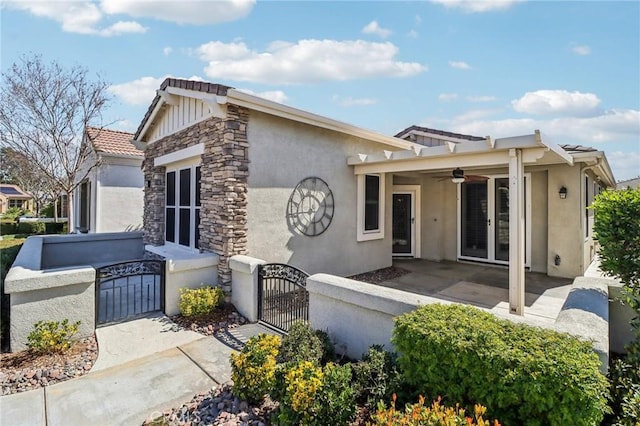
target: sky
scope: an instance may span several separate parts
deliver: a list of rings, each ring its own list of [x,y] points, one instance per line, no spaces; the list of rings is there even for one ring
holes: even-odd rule
[[[494,138],[529,134],[538,128],[546,139],[559,144],[579,144],[605,151],[617,181],[640,176],[640,1],[532,1],[514,0],[486,1],[443,0],[398,2],[360,1],[181,1],[177,0],[1,1],[1,41],[0,66],[3,72],[26,54],[40,54],[46,62],[54,60],[65,66],[81,65],[110,84],[111,103],[103,118],[110,128],[135,132],[162,81],[168,76],[203,80],[228,85],[275,101],[389,135],[413,125]]]

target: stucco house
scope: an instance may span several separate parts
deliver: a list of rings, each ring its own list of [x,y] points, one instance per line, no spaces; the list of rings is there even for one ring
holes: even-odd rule
[[[74,193],[74,229],[83,233],[96,233],[126,231],[140,229],[142,225],[143,199],[143,175],[141,169],[143,153],[131,143],[133,134],[127,132],[87,127],[83,137],[91,150],[78,175],[83,177]]]
[[[10,208],[19,208],[26,211],[34,211],[34,201],[32,195],[24,191],[16,185],[10,184],[0,184],[0,215],[5,213]]]
[[[510,311],[521,314],[524,304],[524,271],[529,270],[567,278],[583,274],[595,252],[591,231],[593,212],[587,209],[595,193],[616,185],[604,153],[579,146],[562,146],[543,138],[540,132],[505,138],[478,137],[413,126],[392,137],[257,97],[223,85],[167,78],[161,85],[133,138],[133,143],[144,151],[144,233],[146,242],[167,257],[199,256],[201,252],[216,253],[218,280],[224,287],[230,283],[229,257],[244,253],[273,262],[289,263],[310,273],[323,272],[346,276],[389,266],[395,256],[442,260],[483,262],[508,266],[510,274]]]

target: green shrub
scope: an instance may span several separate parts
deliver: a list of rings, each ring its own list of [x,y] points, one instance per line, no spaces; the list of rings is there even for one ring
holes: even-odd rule
[[[2,219],[7,220],[15,220],[26,213],[25,211],[18,207],[11,207],[7,209],[7,211],[2,215]]]
[[[611,276],[618,277],[629,288],[640,295],[640,188],[615,191],[605,191],[597,196],[592,206],[595,210],[594,237],[599,243],[600,268]]]
[[[4,220],[0,222],[0,235],[12,235],[17,233],[17,224],[13,221],[8,221]]]
[[[19,222],[17,228],[17,232],[20,234],[34,235],[35,234],[44,234],[46,231],[45,222]]]
[[[335,352],[328,336],[324,331],[314,331],[307,322],[299,321],[291,325],[287,335],[283,337],[281,347],[277,359],[278,363],[297,363],[301,361],[310,361],[317,364],[322,364],[332,360],[335,356]]]
[[[358,363],[354,364],[354,375],[355,379],[354,388],[359,401],[369,409],[373,409],[382,401],[386,401],[390,400],[393,394],[400,386],[400,374],[397,368],[396,357],[393,353],[386,351],[379,345],[373,345]]]
[[[416,404],[407,404],[404,410],[398,411],[395,407],[395,395],[393,395],[393,400],[389,409],[385,407],[384,403],[380,403],[377,411],[373,418],[374,425],[379,426],[477,426],[490,426],[492,423],[483,419],[487,409],[481,405],[474,405],[474,417],[472,418],[465,415],[465,410],[457,406],[455,408],[442,406],[440,397],[434,401],[431,406],[424,406],[425,399],[421,396]],[[498,426],[501,424],[495,419],[493,425]]]
[[[478,401],[484,403],[491,414],[507,424],[530,425],[598,425],[606,411],[607,380],[599,371],[600,361],[589,344],[568,335],[499,319],[487,312],[469,306],[430,304],[396,318],[393,340],[400,354],[398,361],[405,382],[432,400],[441,395],[446,402],[460,403],[467,407]]]
[[[195,289],[190,289],[182,288],[179,290],[180,296],[179,306],[181,314],[186,317],[189,317],[205,315],[210,313],[224,302],[224,291],[219,287],[213,287],[207,286]]]
[[[609,371],[609,375],[611,383],[611,404],[613,412],[610,421],[616,425],[627,426],[635,426],[640,425],[640,363],[634,363],[627,359],[620,359],[613,361]]]
[[[234,393],[241,398],[246,399],[252,402],[259,402],[273,387],[275,378],[276,364],[276,358],[281,343],[280,336],[261,334],[250,339],[240,353],[236,354],[231,354],[232,379],[234,383]]]
[[[299,424],[304,425],[346,425],[355,413],[355,394],[350,385],[351,375],[351,369],[350,365],[338,366],[330,362],[323,368],[316,363],[309,361],[302,361],[293,365],[285,372],[285,390],[280,402],[277,419],[278,424],[287,425]]]
[[[27,337],[27,346],[39,353],[60,353],[69,349],[72,344],[72,337],[78,332],[80,321],[70,324],[67,318],[61,322],[47,321],[40,321],[34,324],[34,328]]]
[[[66,222],[46,222],[45,225],[46,234],[63,234],[67,232]]]

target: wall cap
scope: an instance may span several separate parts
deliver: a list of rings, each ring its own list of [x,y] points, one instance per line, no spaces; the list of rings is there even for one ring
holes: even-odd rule
[[[231,270],[241,272],[241,273],[252,274],[259,265],[262,265],[268,263],[264,260],[244,255],[235,255],[230,258],[229,262],[229,266]]]
[[[150,252],[161,256],[166,259],[168,272],[176,272],[195,269],[202,269],[217,266],[219,261],[219,257],[216,253],[206,252],[200,253],[180,247],[171,245],[155,246],[146,244],[145,249]]]

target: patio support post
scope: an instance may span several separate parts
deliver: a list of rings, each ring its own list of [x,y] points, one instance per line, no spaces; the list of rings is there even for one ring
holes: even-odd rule
[[[518,315],[524,315],[525,299],[525,219],[524,196],[524,173],[521,149],[509,149],[509,156],[509,274],[509,312]]]

